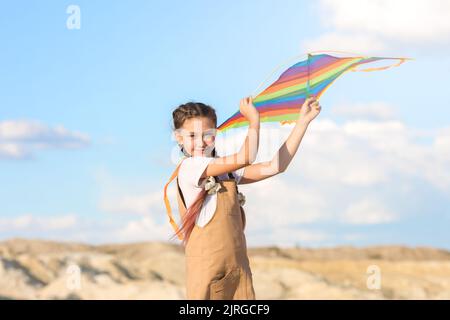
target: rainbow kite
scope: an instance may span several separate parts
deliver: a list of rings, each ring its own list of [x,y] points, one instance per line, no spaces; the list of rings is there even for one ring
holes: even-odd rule
[[[281,74],[281,76],[273,83],[253,99],[253,103],[260,113],[260,122],[272,122],[289,123],[297,120],[299,111],[304,102],[307,97],[312,96],[319,98],[325,91],[339,76],[348,71],[371,71],[384,70],[389,68],[398,66],[404,62],[407,58],[360,57],[337,57],[326,54],[308,54],[308,58],[293,65]],[[238,111],[225,121],[218,127],[218,131],[223,132],[230,129],[248,125],[248,121]],[[381,60],[398,60],[397,64],[375,68],[369,68],[361,70],[355,69],[360,65]]]

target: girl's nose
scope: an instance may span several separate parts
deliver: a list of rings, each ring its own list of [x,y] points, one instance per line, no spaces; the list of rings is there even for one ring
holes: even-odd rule
[[[200,138],[201,139],[196,139],[195,142],[195,147],[198,148],[204,148],[206,145],[204,140]]]

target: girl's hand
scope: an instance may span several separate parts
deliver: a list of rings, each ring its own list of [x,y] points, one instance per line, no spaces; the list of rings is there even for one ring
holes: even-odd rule
[[[300,110],[299,119],[298,117],[298,122],[302,122],[308,124],[314,119],[315,119],[320,112],[321,111],[321,107],[316,97],[311,97],[307,98],[304,103]]]
[[[240,100],[240,113],[250,122],[259,122],[259,113],[258,111],[253,104],[253,100],[251,96],[250,96]]]

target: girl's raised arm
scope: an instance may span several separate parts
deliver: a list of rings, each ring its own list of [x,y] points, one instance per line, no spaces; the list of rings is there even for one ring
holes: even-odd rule
[[[249,122],[249,127],[246,138],[239,152],[228,156],[216,158],[210,162],[201,177],[202,178],[209,176],[215,176],[220,175],[237,170],[241,168],[249,165],[255,161],[259,146],[259,138],[260,122],[259,113],[253,104],[252,97],[242,98],[240,102],[240,112]]]
[[[240,184],[247,184],[263,180],[285,171],[296,153],[310,122],[320,113],[321,107],[315,97],[310,97],[304,103],[300,111],[299,117],[294,128],[285,142],[271,161],[263,162],[250,165],[245,167],[243,175],[240,181]]]

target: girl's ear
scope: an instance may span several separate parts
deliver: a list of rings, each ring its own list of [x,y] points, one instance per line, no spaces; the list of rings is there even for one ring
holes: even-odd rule
[[[178,130],[177,130],[173,133],[175,134],[175,138],[178,144],[182,144],[183,142],[182,136]]]

